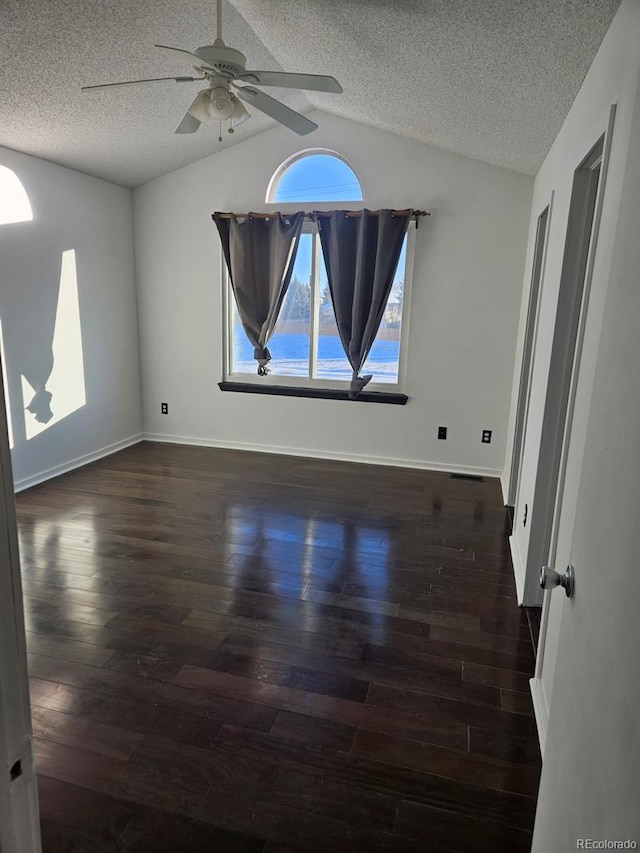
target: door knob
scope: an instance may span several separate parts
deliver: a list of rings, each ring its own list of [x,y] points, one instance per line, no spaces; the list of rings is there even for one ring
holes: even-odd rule
[[[563,587],[568,598],[573,597],[574,587],[574,567],[569,564],[562,575],[548,566],[543,566],[541,570],[540,579],[540,585],[542,589],[553,589],[559,586]]]

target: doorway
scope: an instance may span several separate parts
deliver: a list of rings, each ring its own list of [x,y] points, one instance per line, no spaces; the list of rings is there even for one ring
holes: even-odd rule
[[[605,140],[603,135],[575,171],[572,189],[553,340],[543,419],[538,466],[530,522],[531,526],[522,605],[531,606],[540,605],[543,595],[538,582],[541,565],[554,562],[555,541],[554,530],[559,515],[558,496],[562,494],[563,473],[566,462],[566,440],[571,431],[572,407],[571,402],[579,360],[584,316],[588,302],[588,295],[596,243],[603,185]]]

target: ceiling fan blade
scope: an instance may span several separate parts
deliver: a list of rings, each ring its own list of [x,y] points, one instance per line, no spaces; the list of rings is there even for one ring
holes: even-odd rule
[[[343,93],[343,89],[337,80],[331,76],[325,75],[303,74],[273,71],[251,71],[243,72],[237,79],[263,86],[274,86],[314,91],[327,92],[339,94]]]
[[[126,81],[88,86],[81,87],[81,91],[86,91],[121,86],[136,84],[141,83],[166,81],[189,82],[205,79],[204,77],[164,77],[162,78],[148,78],[137,80]]]
[[[186,50],[163,45],[154,45],[154,46],[172,53],[175,57],[187,62],[198,67],[203,67],[211,69],[215,67],[196,54]]]
[[[318,125],[304,116],[288,107],[284,104],[260,91],[249,87],[235,87],[239,98],[261,111],[300,135],[305,135],[317,129]]]
[[[193,133],[199,129],[201,122],[189,112],[187,112],[177,127],[174,133],[178,134]]]

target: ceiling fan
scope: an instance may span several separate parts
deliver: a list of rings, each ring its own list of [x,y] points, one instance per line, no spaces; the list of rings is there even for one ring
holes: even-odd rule
[[[339,94],[343,92],[341,85],[332,76],[268,71],[246,70],[246,57],[239,51],[226,45],[222,38],[222,0],[217,0],[217,30],[214,44],[197,48],[195,52],[162,45],[155,46],[192,65],[200,76],[186,76],[151,78],[81,87],[82,91],[87,91],[141,83],[164,81],[187,82],[207,80],[207,87],[199,92],[176,129],[176,133],[193,133],[204,123],[212,119],[219,121],[221,142],[222,121],[229,121],[228,133],[233,133],[235,128],[250,116],[242,101],[264,113],[300,135],[308,134],[317,128],[317,124],[253,86],[274,86]]]

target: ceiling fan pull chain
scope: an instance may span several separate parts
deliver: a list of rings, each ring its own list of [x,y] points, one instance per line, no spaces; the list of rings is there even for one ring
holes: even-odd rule
[[[222,134],[222,125],[220,120],[219,125],[219,134],[218,141],[221,142],[223,141]]]

